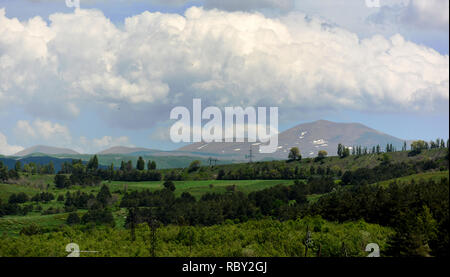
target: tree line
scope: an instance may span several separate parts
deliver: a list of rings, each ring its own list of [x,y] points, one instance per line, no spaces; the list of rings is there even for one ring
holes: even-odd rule
[[[180,197],[175,197],[173,191],[167,188],[157,191],[135,191],[125,194],[119,206],[128,208],[129,212],[126,221],[126,227],[132,229],[136,224],[157,221],[163,224],[212,226],[231,220],[235,222],[245,222],[252,219],[259,220],[268,217],[284,221],[309,216],[319,215],[328,220],[343,222],[363,219],[368,222],[391,227],[397,231],[396,235],[389,238],[389,255],[448,255],[449,185],[448,179],[444,179],[439,182],[429,181],[413,181],[404,184],[392,183],[386,188],[361,182],[357,185],[345,186],[335,183],[331,178],[314,178],[306,182],[298,181],[291,186],[281,185],[247,194],[234,191],[223,194],[207,193],[198,200],[185,191]],[[307,202],[307,196],[316,192],[324,195],[315,202]]]
[[[75,185],[91,186],[100,184],[102,180],[119,181],[158,181],[162,179],[162,176],[160,172],[156,170],[156,163],[153,161],[148,161],[147,165],[147,169],[145,169],[145,162],[142,157],[139,157],[134,168],[131,160],[127,162],[122,161],[119,169],[115,168],[114,164],[112,164],[107,168],[99,168],[98,156],[94,155],[85,165],[81,160],[73,160],[72,163],[64,163],[61,170],[56,175],[54,181],[57,188],[66,188]]]

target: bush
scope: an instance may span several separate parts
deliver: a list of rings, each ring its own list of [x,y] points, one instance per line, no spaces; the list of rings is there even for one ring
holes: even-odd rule
[[[20,232],[20,235],[24,235],[28,236],[40,234],[41,232],[41,230],[39,226],[34,223],[32,223],[32,224],[22,228]]]
[[[176,187],[175,189],[175,184],[173,182],[169,180],[170,181],[165,181],[163,185],[164,185],[165,188],[171,191],[175,191]]]
[[[190,173],[198,170],[199,169],[200,169],[201,162],[198,160],[194,160],[196,161],[191,162],[189,166],[188,171]]]
[[[8,202],[11,204],[17,204],[24,203],[28,201],[29,201],[29,199],[28,195],[22,192],[17,194],[12,194],[10,197]]]
[[[66,222],[68,225],[72,225],[79,224],[81,221],[77,213],[73,212],[71,213],[70,213],[66,221]]]
[[[107,209],[94,209],[90,210],[82,217],[81,221],[84,225],[90,222],[101,225],[102,224],[106,224],[112,226],[116,225],[115,224],[114,218],[111,211]]]

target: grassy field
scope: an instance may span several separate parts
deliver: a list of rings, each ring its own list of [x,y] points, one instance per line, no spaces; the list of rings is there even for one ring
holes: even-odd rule
[[[378,184],[382,186],[387,186],[391,183],[395,181],[399,183],[402,183],[409,182],[414,179],[416,182],[422,180],[426,181],[431,179],[435,181],[436,182],[440,181],[443,178],[449,178],[449,171],[438,171],[436,172],[428,172],[411,175],[399,178],[387,180],[379,183]]]
[[[236,190],[246,193],[249,193],[253,191],[260,190],[280,184],[285,185],[292,185],[294,180],[209,180],[207,181],[174,181],[176,187],[175,194],[180,195],[184,192],[188,192],[197,198],[201,197],[204,193],[222,193],[226,192],[226,187],[236,185]],[[53,180],[54,176],[48,175],[34,175],[26,178],[22,178],[18,184],[0,184],[0,199],[6,202],[11,194],[16,193],[25,192],[27,195],[32,196],[39,192],[46,191],[45,186],[40,187],[35,185],[35,182],[50,184],[48,191],[54,193],[55,195],[64,194],[67,192],[75,192],[79,190],[88,193],[96,193],[100,190],[100,186],[90,187],[74,186],[68,189],[59,189],[54,187]],[[114,192],[119,190],[123,191],[126,185],[128,190],[135,190],[139,191],[147,189],[152,191],[162,189],[164,181],[125,182],[125,181],[106,181],[102,183],[108,185],[110,191]]]
[[[242,180],[234,181],[226,180],[222,181],[218,180],[211,180],[209,181],[174,181],[176,187],[175,194],[178,196],[185,192],[191,193],[194,197],[198,198],[207,193],[226,193],[226,186],[236,185],[236,190],[246,193],[263,189],[280,184],[287,185],[293,184],[293,180]],[[0,198],[5,204],[12,193],[25,192],[30,198],[38,193],[45,191],[44,187],[35,186],[32,182],[45,183],[50,183],[49,192],[58,195],[64,195],[68,192],[75,192],[79,190],[83,192],[97,194],[101,186],[91,187],[74,186],[69,189],[56,189],[51,181],[53,177],[49,175],[30,175],[29,177],[23,178],[20,184],[0,184]],[[43,215],[39,212],[32,212],[25,216],[20,215],[0,217],[0,235],[3,234],[17,236],[22,228],[31,224],[35,224],[42,228],[55,228],[66,223],[65,222],[69,213],[62,213],[51,215]],[[128,191],[139,191],[148,189],[152,191],[158,190],[163,188],[163,181],[135,182],[114,182],[103,182],[109,186],[111,192],[123,191],[126,184]],[[126,209],[121,209],[115,206],[113,213],[116,223],[116,228],[122,229],[124,225],[127,213]],[[46,211],[49,207],[64,209],[64,203],[54,200],[47,203],[40,202],[39,205]],[[80,215],[86,211],[79,210],[77,211]],[[116,193],[120,200],[121,195]],[[32,203],[28,201],[26,204]]]
[[[34,195],[39,192],[40,192],[40,190],[29,186],[24,186],[12,184],[1,184],[0,182],[0,199],[1,199],[3,203],[7,202],[11,194],[15,194],[23,192],[30,196],[30,197]]]
[[[184,192],[188,192],[197,198],[198,198],[207,193],[225,193],[227,185],[228,186],[236,185],[236,190],[246,193],[251,193],[249,192],[265,189],[279,184],[288,185],[292,185],[294,181],[292,180],[210,180],[206,181],[175,181],[174,183],[176,187],[175,194],[180,195]],[[162,189],[163,187],[163,181],[135,182],[118,182],[115,181],[111,182],[105,182],[109,187],[111,191],[123,190],[125,185],[127,185],[129,190],[143,190],[148,189],[152,191]]]
[[[0,235],[6,234],[15,236],[18,235],[22,228],[30,225],[34,223],[35,224],[42,228],[54,228],[64,224],[67,218],[68,214],[64,213],[51,215],[42,215],[39,213],[30,213],[25,216],[7,216],[0,218]]]
[[[61,226],[66,224],[67,216],[68,218],[69,213],[63,213],[48,215],[43,215],[38,212],[31,212],[24,216],[16,215],[12,216],[8,216],[0,217],[0,236],[4,234],[10,236],[18,236],[22,228],[30,225],[35,224],[43,229],[54,229]],[[123,208],[113,207],[113,215],[115,219],[115,229],[124,229],[126,216],[127,216],[127,209]],[[54,207],[58,205],[55,200],[50,202],[46,204],[39,204],[44,207],[45,205]],[[80,217],[88,211],[80,209],[76,211]],[[64,206],[60,202],[59,205]]]

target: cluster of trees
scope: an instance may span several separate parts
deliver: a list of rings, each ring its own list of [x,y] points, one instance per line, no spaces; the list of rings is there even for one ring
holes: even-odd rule
[[[82,192],[79,189],[78,191],[74,193],[68,192],[66,193],[65,198],[65,203],[64,203],[66,210],[71,211],[78,209],[88,209],[88,207],[92,206],[95,201],[96,198],[94,194],[90,193]]]
[[[102,181],[101,177],[97,175],[98,165],[98,161],[97,156],[94,156],[85,166],[81,160],[72,160],[72,164],[68,167],[66,162],[63,166],[61,171],[55,176],[54,181],[57,188],[66,188],[74,185],[89,186],[99,185]],[[70,171],[69,175],[67,175],[66,171]]]
[[[29,196],[23,192],[22,192],[15,194],[16,193],[11,194],[9,198],[8,203],[13,204],[19,204],[24,203],[29,201]]]
[[[421,140],[417,140],[412,142],[411,145],[411,150],[409,154],[411,156],[417,155],[421,153],[423,149],[424,150],[430,149],[445,148],[449,148],[449,140],[447,140],[447,144],[445,144],[443,139],[438,139],[435,140],[437,141],[430,141],[429,143],[425,141]]]
[[[411,175],[417,173],[439,168],[439,164],[433,160],[429,160],[419,161],[412,163],[400,162],[402,163],[391,163],[387,154],[385,154],[383,160],[381,164],[372,168],[359,168],[354,171],[346,171],[342,176],[341,180],[343,185],[352,185],[371,184],[382,181],[400,177],[405,176]]]
[[[120,170],[123,171],[131,171],[134,169],[141,171],[144,171],[146,166],[146,163],[144,159],[140,156],[139,156],[135,167],[133,167],[133,164],[131,160],[127,161],[129,162],[121,161]],[[156,162],[154,161],[149,160],[147,163],[147,170],[156,170]],[[111,167],[113,168],[114,166],[112,165]]]
[[[22,161],[17,161],[15,164],[14,169],[11,169],[10,172],[13,171],[15,176],[17,176],[21,172],[31,174],[54,174],[55,172],[55,168],[53,162],[51,161],[47,164],[43,164],[43,165],[32,162],[22,165]],[[10,178],[14,178],[12,177],[10,176]],[[0,166],[1,168],[1,163]]]
[[[318,175],[323,176],[338,177],[342,175],[342,170],[336,166],[330,167],[332,166],[311,165],[308,167],[298,165],[294,167],[282,162],[273,162],[269,163],[256,163],[243,165],[238,168],[229,170],[219,169],[216,180],[244,180],[265,179],[263,180],[272,179],[283,179],[288,180],[303,179],[307,179],[313,176]],[[319,156],[315,159],[321,159]]]
[[[55,199],[55,195],[49,192],[40,192],[42,193],[38,193],[31,198],[30,201],[37,202],[45,202],[43,203],[49,202]]]
[[[7,203],[2,203],[2,201],[0,198],[0,217],[7,215],[25,215],[29,212],[33,210],[33,206],[31,205],[19,205],[25,203],[30,200],[29,199],[28,195],[22,192],[21,193],[15,194],[10,195],[10,196]]]
[[[368,222],[394,227],[396,234],[391,240],[390,255],[421,255],[428,254],[440,256],[444,254],[448,256],[449,234],[449,180],[445,178],[438,182],[431,180],[398,184],[393,181],[387,189],[380,186],[368,185],[353,186],[347,189],[340,189],[324,196],[308,208],[306,213],[320,215],[326,219],[341,222],[363,218]]]
[[[64,201],[64,209],[50,207],[46,210],[43,211],[41,206],[34,207],[33,204],[24,205],[30,201],[38,203],[41,202],[47,203],[55,199],[55,195],[48,192],[44,192],[38,193],[31,198],[26,194],[22,192],[16,194],[12,194],[9,198],[8,203],[2,203],[0,198],[0,216],[11,215],[25,215],[34,210],[41,211],[43,215],[48,214],[52,214],[64,212],[70,212],[74,213],[77,209],[89,210],[83,216],[78,223],[89,224],[87,223],[102,224],[107,224],[114,227],[115,222],[110,207],[113,203],[113,198],[108,187],[104,184],[97,195],[91,194],[93,193],[88,194],[79,190],[75,193],[67,192],[65,198],[62,194],[56,199],[59,201]],[[73,224],[72,220],[69,224]]]
[[[43,207],[39,206],[34,207],[33,204],[29,204],[23,205],[30,201],[38,203],[39,202],[44,202],[46,203],[55,199],[54,194],[46,192],[38,193],[30,198],[26,193],[21,192],[16,194],[11,194],[8,200],[8,203],[2,204],[0,199],[0,216],[11,215],[19,215],[24,216],[33,211],[34,210],[41,211]],[[60,211],[50,207],[48,210],[43,212],[42,214],[47,214],[58,213],[62,211]]]
[[[285,218],[288,214],[286,208],[294,206],[302,207],[307,204],[307,195],[314,194],[321,194],[330,192],[337,187],[337,186],[333,179],[328,177],[323,177],[321,178],[311,178],[306,182],[296,180],[293,186],[289,186],[277,185],[277,186],[259,191],[252,192],[248,196],[249,201],[253,203],[254,205],[263,216],[272,216],[280,219]]]
[[[348,147],[346,147],[340,143],[338,144],[337,153],[340,158],[344,158],[350,155],[350,148]]]
[[[160,172],[156,170],[156,163],[153,161],[148,161],[147,166],[147,170],[145,170],[145,162],[142,157],[138,158],[135,169],[131,161],[126,162],[122,161],[120,168],[116,170],[113,163],[109,168],[99,168],[99,164],[97,156],[95,154],[88,162],[85,166],[81,160],[73,160],[72,163],[64,163],[61,170],[55,177],[55,183],[57,188],[65,188],[74,185],[81,185],[85,186],[94,185],[99,185],[102,180],[125,181],[158,181],[162,179],[162,176]]]
[[[162,179],[162,175],[160,171],[154,170],[141,170],[133,169],[129,170],[122,171],[124,170],[104,170],[100,169],[97,173],[103,180],[124,181],[132,182],[147,181],[159,181]]]
[[[385,153],[379,158],[382,163],[373,169],[367,168],[362,168],[354,172],[347,171],[344,175],[340,167],[334,166],[321,166],[320,164],[315,166],[312,164],[308,167],[298,165],[294,167],[282,162],[244,164],[236,168],[228,170],[219,169],[217,176],[217,180],[243,180],[266,179],[307,179],[316,176],[327,176],[337,178],[342,178],[345,185],[354,180],[353,175],[361,175],[361,178],[357,177],[358,182],[365,180],[369,183],[373,183],[379,181],[409,175],[442,167],[448,170],[448,162],[440,162],[430,159],[419,161],[413,161],[398,163],[392,163],[390,155]],[[323,158],[317,157],[316,160]],[[366,176],[368,174],[371,176]]]
[[[65,210],[73,213],[68,217],[67,222],[70,225],[81,223],[86,224],[90,223],[99,224],[105,224],[109,225],[113,227],[115,223],[110,207],[112,204],[113,198],[108,187],[104,184],[97,195],[89,194],[82,192],[78,191],[72,194],[68,191],[65,197]],[[89,211],[83,215],[80,219],[77,213],[75,211],[78,209],[86,209]]]
[[[382,147],[379,144],[370,148],[366,146],[356,145],[358,146],[347,147],[341,144],[338,144],[338,146],[337,153],[339,157],[344,158],[351,155],[354,156],[360,156],[372,154],[380,154],[384,152],[386,153],[395,152],[397,151],[393,144],[387,144],[383,151]]]
[[[391,143],[388,143],[384,149],[379,145],[373,146],[371,150],[366,146],[359,146],[347,147],[341,144],[338,144],[337,153],[339,157],[343,158],[351,155],[349,154],[359,156],[371,154],[377,154],[395,152],[397,151],[396,147]],[[427,142],[422,140],[412,141],[410,148],[410,155],[415,155],[419,154],[423,150],[429,149],[444,148],[449,148],[449,139],[446,145],[443,139],[438,138],[434,141]],[[402,151],[408,151],[407,142],[405,141],[402,147]]]
[[[130,213],[127,218],[127,226],[147,222],[152,219],[156,219],[164,224],[212,225],[222,223],[228,219],[233,220],[246,221],[253,218],[257,219],[266,216],[282,216],[285,208],[290,205],[305,205],[307,201],[306,195],[313,193],[324,193],[329,192],[337,186],[332,178],[315,178],[305,183],[298,181],[292,186],[286,186],[280,185],[260,191],[253,192],[247,195],[243,193],[234,191],[232,188],[226,194],[207,193],[198,200],[190,194],[186,192],[182,193],[180,197],[176,198],[173,192],[175,188],[172,182],[168,181],[164,184],[165,189],[153,192],[148,190],[140,191],[133,191],[125,194],[120,204],[121,207],[125,207],[130,209]]]
[[[306,183],[298,181],[292,186],[281,185],[248,194],[230,191],[224,194],[207,193],[198,200],[188,193],[184,193],[179,197],[175,197],[173,191],[166,188],[159,191],[134,191],[125,195],[120,206],[130,208],[126,221],[126,227],[131,227],[137,224],[156,220],[164,224],[191,225],[209,225],[221,224],[229,220],[241,222],[268,217],[284,220],[295,219],[301,217],[319,215],[328,220],[342,222],[353,221],[362,219],[368,222],[392,227],[398,232],[389,238],[389,247],[386,252],[390,255],[448,255],[449,233],[449,179],[443,179],[439,182],[424,181],[401,184],[393,183],[386,188],[380,186],[363,184],[346,187],[339,186],[330,178],[313,178]],[[315,193],[325,194],[315,202],[308,202],[306,196]]]
[[[5,182],[9,180],[10,179],[18,179],[19,177],[19,175],[17,171],[13,169],[8,170],[8,166],[6,166],[1,160],[0,162],[0,182]]]
[[[292,162],[293,161],[301,161],[302,157],[302,156],[298,147],[292,147],[289,152],[288,157],[288,161]],[[328,155],[327,151],[323,150],[321,150],[318,152],[318,156],[316,157],[316,161],[319,161],[323,159]]]

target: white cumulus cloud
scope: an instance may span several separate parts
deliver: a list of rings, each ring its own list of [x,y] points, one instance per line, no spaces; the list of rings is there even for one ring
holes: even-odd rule
[[[66,126],[56,123],[39,119],[37,119],[31,122],[25,120],[21,120],[16,123],[15,131],[16,136],[50,142],[57,142],[61,143],[70,144],[72,139],[69,130]]]
[[[411,0],[410,5],[410,11],[409,20],[411,20],[422,26],[427,26],[443,28],[448,30],[449,26],[449,0]]]
[[[106,136],[98,138],[89,139],[83,136],[76,141],[74,143],[71,147],[78,152],[83,153],[90,154],[97,153],[103,150],[116,146],[123,146],[134,147],[127,136],[115,137],[110,136]]]
[[[114,137],[110,136],[105,136],[98,138],[94,138],[90,139],[83,136],[74,139],[69,129],[67,126],[49,121],[38,119],[31,122],[26,120],[21,120],[17,121],[14,131],[15,135],[20,141],[24,141],[28,144],[32,143],[34,144],[38,143],[52,146],[65,147],[71,148],[80,153],[95,153],[114,146],[133,146],[127,136]],[[2,147],[7,148],[6,138],[5,136],[2,143],[2,137],[0,137],[0,150]],[[15,146],[9,146],[14,148]]]
[[[2,133],[0,131],[0,154],[5,155],[12,155],[20,151],[24,150],[25,149],[21,146],[13,145],[9,145],[6,136]]]
[[[106,148],[116,146],[134,146],[129,142],[129,138],[125,136],[114,138],[110,136],[106,136],[97,139],[93,139],[93,145],[97,148]]]
[[[376,13],[370,16],[370,21],[381,24],[401,24],[408,27],[417,29],[417,27],[427,30],[441,30],[449,32],[449,0],[399,0],[389,5],[382,5],[378,13]]]
[[[171,107],[192,102],[192,97],[200,97],[207,105],[280,106],[280,112],[298,115],[299,111],[341,109],[377,112],[392,111],[424,112],[436,110],[449,99],[449,57],[424,46],[407,41],[400,34],[388,38],[378,35],[364,39],[344,29],[328,25],[324,20],[294,12],[278,18],[270,18],[258,13],[231,12],[191,7],[183,15],[147,12],[127,18],[122,26],[115,25],[99,11],[82,9],[68,14],[59,13],[51,15],[49,24],[38,17],[23,22],[6,16],[4,8],[0,10],[0,107],[14,106],[26,107],[35,116],[56,118],[75,117],[85,109],[97,112],[112,125],[124,128],[144,128],[154,126],[159,120],[168,120]]]
[[[227,1],[219,0],[206,0],[203,5],[207,8],[215,8],[224,10],[229,11],[247,11],[265,9],[276,9],[282,11],[288,11],[292,10],[295,6],[295,0],[244,0],[246,1],[238,0],[225,0]]]

